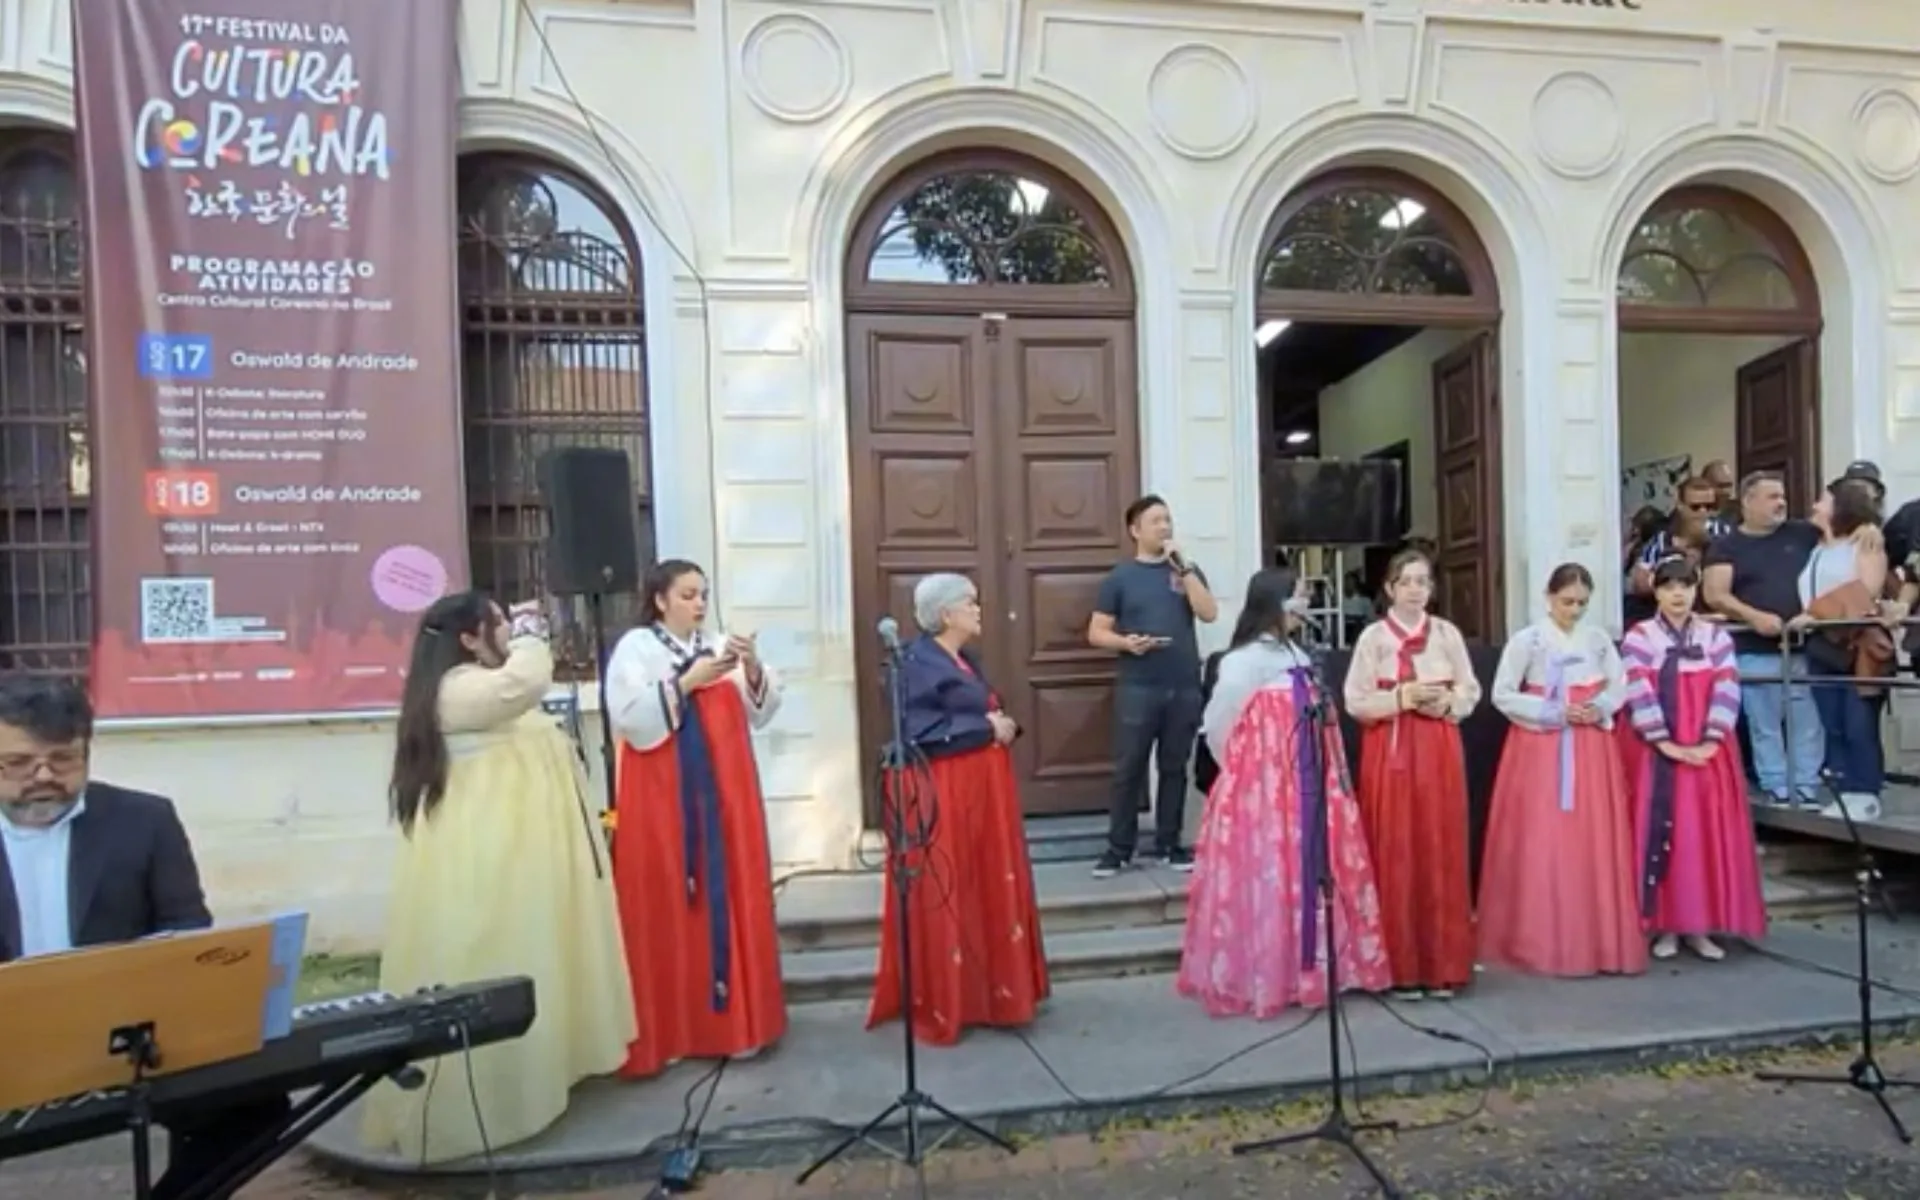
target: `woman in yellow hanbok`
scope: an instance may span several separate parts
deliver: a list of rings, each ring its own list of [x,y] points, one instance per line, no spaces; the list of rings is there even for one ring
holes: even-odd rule
[[[424,614],[413,650],[403,699],[391,785],[393,813],[403,833],[380,976],[381,989],[401,996],[423,986],[527,975],[535,982],[536,1019],[525,1037],[422,1063],[429,1080],[411,1092],[383,1082],[370,1096],[363,1133],[368,1145],[422,1164],[452,1161],[533,1137],[562,1115],[575,1082],[616,1070],[636,1032],[607,854],[586,802],[586,779],[569,741],[539,706],[552,682],[553,664],[537,605],[518,606],[510,616],[482,593],[470,591],[442,598]]]

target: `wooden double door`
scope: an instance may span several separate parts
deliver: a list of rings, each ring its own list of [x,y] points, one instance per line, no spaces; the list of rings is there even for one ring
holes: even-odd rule
[[[1087,646],[1085,633],[1101,580],[1129,546],[1121,514],[1140,487],[1134,325],[1130,318],[858,314],[849,317],[848,339],[857,665],[863,762],[877,764],[888,726],[880,650],[871,631],[884,615],[913,631],[912,589],[927,573],[954,572],[970,577],[979,589],[985,629],[975,648],[1002,703],[1025,731],[1013,750],[1025,812],[1036,815],[1105,811],[1109,793],[1114,659]],[[869,784],[868,816],[876,816],[878,799]]]
[[[1454,623],[1469,640],[1493,643],[1503,640],[1505,624],[1501,425],[1496,334],[1489,330],[1473,336],[1431,365],[1436,492],[1436,609]]]
[[[1789,344],[1740,366],[1736,376],[1736,472],[1743,478],[1754,471],[1776,471],[1783,476],[1792,514],[1806,516],[1824,484],[1819,475],[1819,374],[1816,339],[1806,338]]]

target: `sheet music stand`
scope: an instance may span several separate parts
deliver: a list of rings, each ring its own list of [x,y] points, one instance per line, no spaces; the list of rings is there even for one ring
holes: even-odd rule
[[[258,1051],[265,1040],[273,992],[288,968],[276,962],[274,921],[200,932],[184,933],[0,965],[0,1060],[8,1066],[0,1081],[0,1111],[30,1107],[93,1091],[125,1089],[130,1093],[135,1197],[144,1200],[151,1192],[149,1081],[158,1076],[238,1058]]]

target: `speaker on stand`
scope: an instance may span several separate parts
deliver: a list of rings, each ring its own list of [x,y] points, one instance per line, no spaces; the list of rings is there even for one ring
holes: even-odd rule
[[[640,583],[639,525],[631,462],[623,450],[592,447],[572,447],[554,450],[542,458],[540,474],[549,517],[548,591],[556,595],[584,598],[593,647],[599,701],[606,812],[615,808],[615,745],[606,682],[608,656],[605,610],[606,597],[636,592]]]

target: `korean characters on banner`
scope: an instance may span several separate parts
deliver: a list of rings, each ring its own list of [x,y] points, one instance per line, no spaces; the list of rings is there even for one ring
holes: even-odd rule
[[[416,615],[448,590],[464,586],[466,566],[454,285],[455,0],[233,0],[213,10],[191,0],[75,1],[73,24],[86,217],[96,622],[92,684],[103,717],[201,717],[365,711],[396,705]]]

